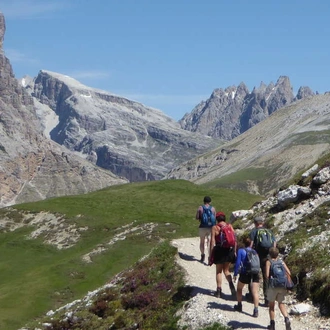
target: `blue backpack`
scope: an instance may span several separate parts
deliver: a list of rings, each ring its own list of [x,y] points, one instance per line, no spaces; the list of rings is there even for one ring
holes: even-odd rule
[[[270,269],[270,276],[269,283],[270,287],[275,288],[281,288],[281,287],[285,288],[287,280],[286,271],[284,267],[283,262],[280,260],[275,260],[277,261],[270,260],[271,264]]]
[[[203,207],[203,212],[201,222],[201,227],[211,227],[215,225],[216,223],[215,215],[212,212],[212,206],[206,207],[204,204]]]

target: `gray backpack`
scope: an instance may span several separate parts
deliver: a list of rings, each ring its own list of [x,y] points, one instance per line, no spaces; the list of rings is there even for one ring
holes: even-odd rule
[[[247,274],[258,274],[260,270],[260,261],[259,257],[257,253],[254,249],[249,249],[245,248],[246,254],[246,258],[244,262],[245,269]]]

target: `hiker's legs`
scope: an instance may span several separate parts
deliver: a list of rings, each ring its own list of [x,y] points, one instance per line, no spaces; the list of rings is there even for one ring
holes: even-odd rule
[[[208,243],[207,248],[208,250],[209,246],[209,241],[208,237],[209,233],[209,229],[207,228],[199,228],[200,244],[199,249],[200,247],[201,257],[201,262],[204,262],[205,256],[205,245],[206,241]]]
[[[271,322],[273,320],[274,322],[275,318],[275,301],[270,302],[269,300],[269,314]]]
[[[255,282],[251,282],[253,283],[250,283],[251,288],[251,292],[253,299],[254,307],[258,307],[259,305],[259,283]]]
[[[286,307],[284,303],[286,292],[285,288],[284,290],[283,288],[282,291],[281,289],[277,295],[278,306],[280,310],[280,311],[284,318],[288,318],[288,315]]]
[[[217,288],[221,288],[222,284],[222,278],[223,264],[216,264],[216,280]]]
[[[282,315],[283,315],[284,318],[287,318],[288,316],[287,310],[285,305],[282,301],[281,303],[278,303],[278,305]]]
[[[230,266],[230,262],[227,262],[223,264],[223,271],[225,275],[228,282],[231,283],[232,281],[232,276],[230,270],[229,271]]]
[[[237,301],[238,303],[242,303],[242,294],[243,288],[245,285],[245,284],[239,281],[238,282],[237,287],[236,298],[237,296]]]
[[[200,231],[200,251],[202,255],[205,254],[205,236],[204,231]]]
[[[223,266],[223,271],[229,284],[230,290],[231,290],[231,294],[235,297],[236,293],[236,290],[233,281],[232,276],[230,272],[230,262],[225,262]]]
[[[263,285],[263,291],[265,302],[266,303],[268,302],[267,297],[268,279],[266,273],[266,266],[267,256],[265,257],[260,258],[260,264],[262,273]]]

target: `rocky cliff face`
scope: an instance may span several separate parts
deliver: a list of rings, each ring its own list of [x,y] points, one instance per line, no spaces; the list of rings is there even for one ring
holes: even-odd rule
[[[127,181],[97,167],[85,160],[78,157],[68,150],[51,141],[43,136],[42,128],[33,103],[33,99],[24,89],[15,78],[9,60],[5,57],[2,47],[5,30],[5,18],[0,12],[0,207],[22,202],[34,201],[50,197],[62,195],[79,194],[98,189],[114,184],[125,183]]]
[[[262,83],[250,93],[245,84],[241,83],[238,87],[232,86],[225,89],[226,90],[218,89],[214,90],[209,99],[200,103],[193,109],[191,113],[185,115],[179,122],[182,128],[195,132],[199,132],[214,137],[218,137],[225,140],[231,140],[246,131],[266,118],[278,109],[290,104],[295,100],[314,95],[314,93],[307,87],[301,87],[295,99],[289,79],[287,76],[281,76],[275,84],[271,83],[268,86]]]
[[[103,91],[91,88],[67,76],[47,71],[41,71],[33,82],[27,85],[26,89],[31,92],[37,106],[40,119],[47,128],[44,133],[58,143],[73,151],[79,152],[81,156],[86,158],[97,165],[118,175],[125,177],[130,181],[140,181],[161,179],[172,168],[183,162],[218,146],[219,141],[180,128],[179,124],[158,110],[147,107],[137,102]],[[51,112],[55,119],[50,123],[49,117]]]

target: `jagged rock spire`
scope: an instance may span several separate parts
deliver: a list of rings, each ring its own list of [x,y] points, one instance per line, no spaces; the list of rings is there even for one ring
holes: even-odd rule
[[[5,31],[6,29],[5,20],[4,16],[2,12],[0,12],[0,52],[4,51],[2,49],[2,48],[4,37]]]

